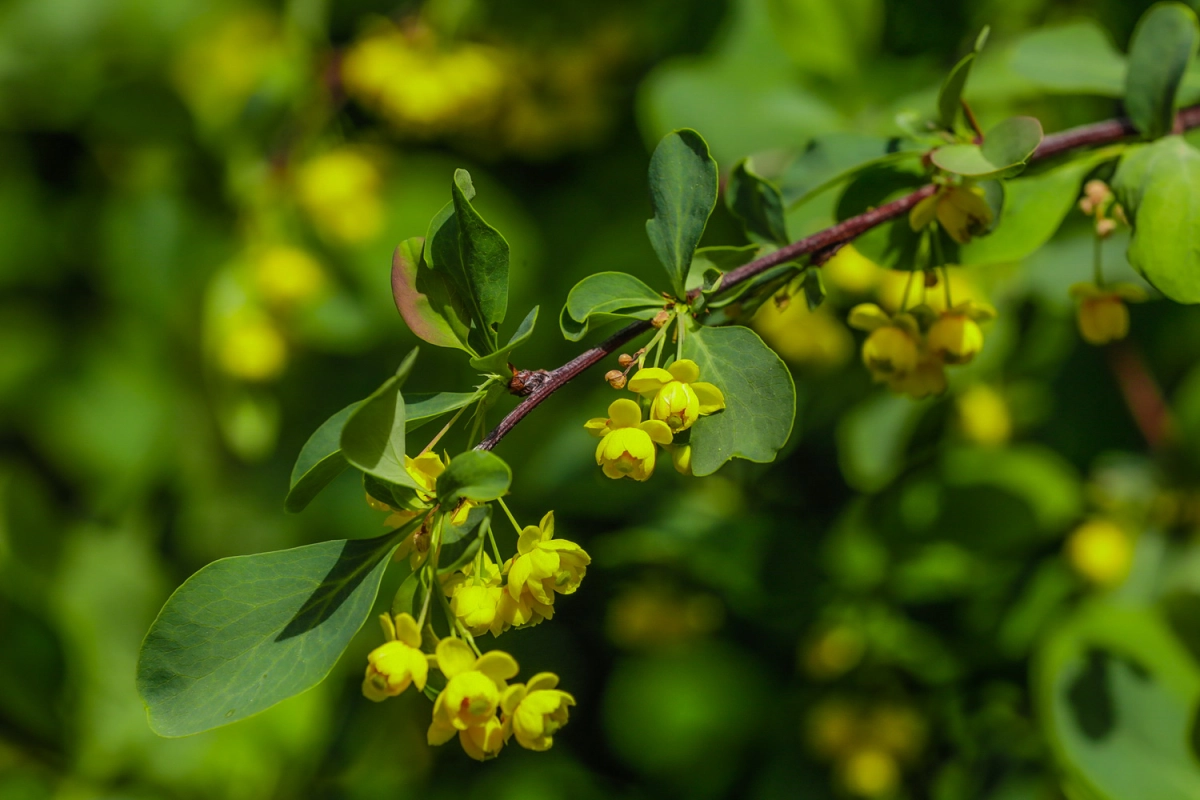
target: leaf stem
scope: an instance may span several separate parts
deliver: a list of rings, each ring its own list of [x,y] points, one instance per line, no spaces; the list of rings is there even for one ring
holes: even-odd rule
[[[421,451],[418,456],[423,455],[431,450],[450,429],[466,410],[467,406],[462,406],[438,433]]]
[[[1102,266],[1102,239],[1098,234],[1093,237],[1094,242],[1093,247],[1093,263],[1094,279],[1095,285],[1099,288],[1104,287],[1104,280]]]
[[[502,508],[519,536],[523,530],[516,520],[514,516],[501,497],[496,499]]]

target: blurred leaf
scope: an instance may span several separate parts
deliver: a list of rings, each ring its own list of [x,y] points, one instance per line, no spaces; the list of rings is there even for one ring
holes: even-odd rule
[[[422,255],[425,239],[415,237],[403,241],[394,251],[391,278],[393,294],[396,306],[409,328],[422,340],[441,347],[452,347],[472,352],[468,340],[470,323],[459,296],[445,278],[446,271],[433,268],[431,264],[424,264]]]
[[[666,135],[656,148],[650,162],[649,181],[654,217],[646,222],[647,234],[660,261],[666,269],[676,296],[683,298],[685,280],[695,251],[717,201],[718,189],[718,169],[703,138],[693,130],[685,129]]]
[[[865,168],[851,180],[840,197],[836,209],[836,221],[841,221],[909,193],[926,184],[929,180],[919,164],[884,163]],[[913,231],[906,216],[894,221],[877,226],[854,240],[854,247],[864,256],[880,266],[907,270],[922,269],[928,258],[928,249],[925,238],[921,233]],[[944,235],[942,243],[950,245],[943,249],[950,264],[957,258],[957,244]]]
[[[744,159],[736,164],[731,172],[726,189],[726,203],[731,213],[740,220],[749,239],[756,242],[783,245],[789,242],[784,215],[782,197],[779,189],[773,184],[754,173],[751,169],[748,160]]]
[[[506,345],[502,347],[495,352],[486,356],[472,358],[469,363],[472,368],[486,373],[504,375],[510,372],[508,368],[512,352],[527,341],[533,334],[538,316],[539,307],[535,306],[523,320]]]
[[[285,508],[288,512],[297,513],[303,510],[315,496],[345,469],[348,463],[342,454],[340,445],[342,430],[353,411],[359,407],[361,401],[350,404],[329,418],[311,435],[302,448],[292,470],[289,490],[285,500]]]
[[[1094,20],[1082,20],[1057,27],[1032,30],[1024,35],[1013,49],[1010,62],[1012,69],[1042,90],[1072,94],[1094,94],[1109,97],[1120,97],[1124,92],[1126,68],[1125,58],[1113,45],[1106,30]]]
[[[504,461],[490,451],[472,450],[455,456],[437,480],[437,497],[445,510],[461,499],[482,502],[496,500],[507,493],[511,482],[511,471]]]
[[[699,367],[701,379],[717,386],[724,394],[726,409],[700,418],[691,429],[692,468],[695,475],[702,476],[715,472],[727,461],[736,457],[759,463],[771,462],[790,437],[795,414],[796,398],[792,376],[779,357],[752,331],[743,326],[722,328],[700,327],[687,333],[683,347],[684,357],[694,360]]]
[[[420,570],[410,573],[402,582],[395,594],[389,609],[391,614],[395,616],[406,614],[416,616],[414,609],[414,599],[420,584]]]
[[[998,124],[987,132],[982,145],[968,144],[953,144],[933,150],[930,157],[935,165],[949,172],[975,178],[1008,176],[1022,168],[1042,140],[1042,128],[1040,122],[1032,117],[1012,117]]]
[[[415,481],[408,473],[405,464],[405,404],[400,389],[412,368],[418,351],[415,347],[405,359],[395,375],[356,407],[346,420],[342,429],[340,443],[342,452],[348,462],[364,472],[391,483],[417,488]]]
[[[820,75],[833,80],[844,79],[861,70],[869,58],[882,27],[883,14],[882,3],[877,0],[850,0],[838,3],[830,3],[823,0],[768,0],[767,4],[776,37],[795,65],[805,72]]]
[[[1149,138],[1157,139],[1170,133],[1174,123],[1178,89],[1195,53],[1200,32],[1195,13],[1186,5],[1176,2],[1161,2],[1152,7],[1140,19],[1130,42],[1128,71],[1126,77],[1125,105],[1128,115],[1138,129]]]
[[[280,429],[280,406],[278,398],[269,390],[254,387],[234,386],[220,392],[215,403],[218,423],[225,442],[240,459],[247,462],[261,461],[271,455],[275,448]]]
[[[1181,303],[1200,303],[1200,154],[1180,136],[1169,136],[1151,144],[1130,149],[1120,163],[1112,184],[1118,199],[1124,207],[1133,228],[1133,236],[1128,249],[1128,261],[1156,288],[1171,299]]]
[[[957,447],[945,449],[941,470],[948,486],[971,486],[986,485],[1001,489],[1023,500],[1033,512],[1039,526],[1045,532],[1057,532],[1080,516],[1083,510],[1083,491],[1079,477],[1069,463],[1056,453],[1040,445],[1016,445],[1003,449]]]
[[[938,121],[942,128],[953,131],[961,108],[961,100],[974,60],[985,44],[988,36],[988,30],[986,26],[976,39],[973,50],[959,61],[944,80],[939,90],[937,99]]]
[[[651,319],[668,303],[662,295],[634,276],[621,272],[602,272],[587,276],[572,288],[560,316],[560,326],[565,338],[571,341],[578,341],[586,334],[591,326],[622,318]]]
[[[895,478],[903,467],[905,450],[919,418],[925,406],[902,396],[880,393],[866,399],[845,413],[839,423],[837,431],[839,463],[846,481],[859,491],[872,492],[883,488]]]
[[[152,728],[162,736],[187,736],[244,719],[323,681],[370,612],[384,571],[396,544],[420,523],[419,519],[400,529],[370,540],[335,540],[282,551],[223,559],[210,564],[188,579],[170,598],[148,632],[139,657],[137,682]]]
[[[790,163],[778,180],[786,206],[790,209],[810,199],[817,194],[840,183],[847,181],[868,167],[909,158],[918,158],[925,148],[914,142],[896,137],[884,137],[853,133],[840,133],[813,138],[796,159]]]

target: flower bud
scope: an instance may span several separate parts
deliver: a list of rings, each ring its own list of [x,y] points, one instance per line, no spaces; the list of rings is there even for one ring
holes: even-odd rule
[[[1103,239],[1108,237],[1116,230],[1117,222],[1112,219],[1105,218],[1097,220],[1095,228],[1097,236]]]
[[[624,388],[627,380],[625,375],[621,370],[615,369],[606,373],[604,377],[611,387],[618,390]]]
[[[1078,207],[1083,214],[1090,216],[1095,212],[1095,205],[1088,197],[1084,197],[1079,200]]]
[[[1077,312],[1077,323],[1081,335],[1088,344],[1101,345],[1126,338],[1129,328],[1129,312],[1121,297],[1114,294],[1101,294],[1096,296],[1083,298]]]
[[[1086,199],[1090,200],[1093,206],[1100,206],[1112,196],[1111,190],[1107,184],[1101,180],[1093,179],[1086,183],[1083,190]]]
[[[634,357],[628,354],[620,354],[617,361],[622,368],[629,368],[635,361]]]
[[[661,329],[663,327],[669,322],[671,315],[669,311],[665,309],[659,311],[651,321],[652,326],[657,329]]]

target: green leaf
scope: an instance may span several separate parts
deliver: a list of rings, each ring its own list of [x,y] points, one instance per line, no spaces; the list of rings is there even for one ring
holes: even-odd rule
[[[787,244],[789,240],[785,223],[782,197],[779,189],[773,184],[754,173],[751,169],[748,159],[744,159],[736,164],[730,175],[726,190],[726,203],[731,213],[741,221],[747,236],[751,241],[781,245]]]
[[[1032,31],[1023,37],[1013,49],[1010,62],[1012,69],[1044,91],[1071,94],[1089,94],[1120,98],[1124,92],[1126,71],[1125,57],[1115,48],[1106,30],[1093,20],[1083,20],[1072,24]]]
[[[918,164],[900,164],[892,163],[870,167],[854,178],[841,195],[836,210],[836,219],[841,221],[909,193],[929,182],[926,173]],[[928,257],[927,237],[921,232],[913,232],[906,215],[892,222],[877,226],[854,240],[854,247],[863,255],[880,266],[907,270],[922,268]],[[950,263],[954,263],[957,255],[957,244],[945,236],[943,241],[952,245],[944,252]]]
[[[718,386],[724,396],[727,408],[712,415],[701,417],[691,429],[692,467],[694,474],[701,476],[713,473],[729,460],[736,457],[759,463],[773,462],[777,452],[787,443],[794,422],[796,400],[794,384],[790,373],[778,356],[750,329],[740,326],[719,328],[701,327],[687,333],[684,342],[684,356],[695,361],[700,370],[700,379]]]
[[[1180,303],[1200,303],[1200,153],[1179,136],[1171,136],[1129,151],[1122,161],[1113,180],[1113,187],[1131,222],[1133,233],[1127,253],[1130,264],[1164,295]]]
[[[826,297],[826,291],[824,287],[820,269],[810,268],[805,271],[802,282],[802,286],[808,309],[813,312],[823,303]]]
[[[507,344],[493,353],[486,356],[471,359],[470,366],[479,371],[492,374],[507,374],[511,354],[515,349],[526,342],[533,334],[538,316],[539,307],[535,306],[522,321]]]
[[[1021,169],[1043,139],[1042,127],[1039,121],[1032,117],[1013,117],[1003,121],[988,131],[982,145],[966,144],[952,144],[934,150],[930,155],[933,163],[946,171],[969,177],[979,178],[1008,176]]]
[[[908,398],[889,393],[878,393],[863,400],[842,416],[837,429],[838,461],[846,481],[856,490],[864,492],[876,492],[890,484],[903,469],[908,446],[927,404],[917,403]]]
[[[482,502],[492,501],[506,494],[511,482],[511,471],[504,461],[489,451],[471,450],[454,457],[437,481],[437,498],[444,508],[448,508],[461,499]]]
[[[1150,8],[1138,22],[1130,42],[1128,71],[1126,77],[1125,107],[1128,115],[1138,129],[1149,138],[1157,139],[1170,133],[1174,124],[1178,89],[1195,53],[1200,32],[1194,12],[1184,4],[1176,2],[1161,2]]]
[[[393,297],[399,313],[416,336],[436,346],[457,348],[472,353],[469,343],[470,319],[456,290],[447,280],[445,271],[433,269],[421,259],[426,239],[415,237],[404,241],[394,250],[391,275]]]
[[[410,432],[438,417],[476,402],[483,396],[483,392],[462,392],[414,393],[405,398],[405,431]]]
[[[846,133],[819,137],[809,142],[804,151],[784,171],[778,181],[787,209],[795,208],[830,188],[846,182],[868,167],[902,160],[919,158],[927,147],[911,140],[894,137],[882,137],[863,134]]]
[[[218,560],[195,573],[170,597],[146,635],[138,660],[137,688],[147,708],[150,726],[161,736],[186,736],[238,721],[308,689],[325,679],[372,609],[379,584],[395,546],[416,523],[371,540],[335,540],[282,551]]]
[[[356,402],[349,405],[326,420],[310,437],[302,448],[292,471],[289,491],[285,500],[285,508],[288,512],[297,513],[303,510],[315,496],[345,469],[348,463],[341,452],[340,443],[342,428],[353,411],[360,405]]]
[[[693,255],[716,203],[718,191],[718,169],[702,137],[691,129],[682,129],[665,136],[654,151],[649,168],[649,181],[654,217],[646,222],[647,234],[660,261],[666,269],[676,296],[683,297],[684,283]]]
[[[477,319],[489,338],[494,344],[498,327],[505,317],[507,306],[509,263],[509,247],[502,235],[482,219],[470,202],[476,193],[467,170],[458,169],[455,173],[452,189],[455,212],[458,222],[458,236],[462,272],[455,278],[468,293],[469,301],[476,309]],[[451,269],[455,269],[455,262],[451,261]]]
[[[400,391],[417,353],[415,347],[395,375],[361,403],[348,417],[342,430],[340,443],[342,452],[348,462],[364,472],[391,483],[416,488],[416,484],[405,468],[405,403]]]
[[[1020,261],[1035,252],[1049,241],[1067,215],[1076,205],[1082,181],[1095,167],[1119,155],[1120,148],[1108,148],[1087,154],[1032,175],[1028,173],[1004,183],[1005,199],[1000,215],[996,218],[994,231],[986,237],[976,237],[961,248],[959,264],[1010,263]]]
[[[732,302],[747,291],[753,281],[744,281],[727,292],[723,292],[720,284],[724,273],[743,265],[754,259],[761,249],[758,245],[751,244],[739,247],[723,246],[700,248],[695,252],[685,287],[688,291],[700,289],[705,297],[719,295],[719,300],[709,300],[705,303],[711,307],[718,307]]]
[[[942,128],[953,131],[961,106],[961,98],[975,58],[986,42],[990,28],[985,26],[977,38],[973,51],[962,58],[951,71],[940,88],[937,99],[938,121]]]
[[[414,601],[417,591],[420,586],[420,570],[409,574],[403,581],[394,595],[389,610],[394,617],[406,613],[416,618],[417,614],[414,608]]]
[[[621,272],[603,272],[590,275],[572,287],[560,316],[560,324],[564,337],[572,341],[577,341],[587,334],[590,327],[620,318],[651,319],[667,302],[662,295],[634,276]]]

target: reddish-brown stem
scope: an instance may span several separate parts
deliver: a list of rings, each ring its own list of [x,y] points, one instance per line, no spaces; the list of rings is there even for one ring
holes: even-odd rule
[[[903,215],[919,202],[937,191],[937,186],[929,184],[891,202],[845,220],[831,227],[774,251],[726,273],[721,288],[728,289],[752,278],[775,266],[844,244],[875,227]],[[634,338],[651,329],[650,321],[638,321],[628,325],[565,364],[549,372],[547,377],[527,396],[477,445],[477,449],[490,450],[527,415],[544,400],[582,372],[617,351]],[[1046,136],[1030,160],[1044,160],[1076,148],[1112,143],[1137,134],[1133,125],[1127,118],[1117,118],[1073,128]],[[1200,127],[1200,105],[1180,110],[1176,126],[1186,129]]]
[[[1107,353],[1110,365],[1132,417],[1143,435],[1150,449],[1157,450],[1169,441],[1173,430],[1172,417],[1159,385],[1150,372],[1140,352],[1131,344],[1123,342],[1109,347]]]

